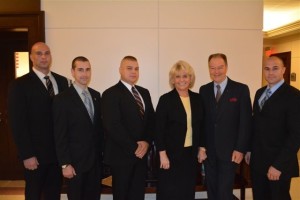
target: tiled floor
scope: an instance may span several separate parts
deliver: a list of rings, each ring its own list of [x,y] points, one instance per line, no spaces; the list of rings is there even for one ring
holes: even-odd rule
[[[24,200],[23,189],[24,185],[24,181],[0,181],[0,200]],[[300,200],[300,178],[296,178],[292,180],[291,190],[292,200]],[[246,189],[246,200],[252,200],[252,194],[251,189]],[[204,192],[197,192],[196,194],[196,198],[204,198],[206,197],[206,193]],[[147,194],[145,200],[155,200],[155,194]],[[102,195],[100,200],[112,200],[112,196],[110,195]],[[238,197],[240,196],[239,191],[240,190],[234,190],[234,194]],[[67,200],[66,194],[62,194],[62,196],[61,200]]]
[[[0,181],[0,200],[23,200],[24,198],[24,194],[23,196],[24,190],[24,181]],[[207,197],[206,192],[197,192],[196,194],[196,198],[205,198]],[[247,189],[246,192],[246,200],[252,200],[252,198],[251,189]],[[146,196],[145,200],[154,200],[156,199],[156,195],[154,194],[146,194]],[[100,200],[111,200],[113,199],[111,195],[102,195]],[[240,196],[239,191],[240,190],[234,190],[234,194],[238,197]],[[66,194],[62,194],[62,196],[61,200],[67,200]]]

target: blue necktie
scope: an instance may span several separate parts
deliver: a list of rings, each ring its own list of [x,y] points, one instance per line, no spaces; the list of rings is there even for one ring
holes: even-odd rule
[[[83,90],[82,94],[84,97],[84,101],[83,101],[87,110],[92,121],[93,121],[93,115],[94,117],[92,103],[89,97],[89,95],[87,91],[85,90]]]
[[[261,101],[260,104],[260,109],[262,109],[264,104],[265,104],[265,103],[269,98],[271,96],[271,92],[270,88],[267,88],[265,96]]]

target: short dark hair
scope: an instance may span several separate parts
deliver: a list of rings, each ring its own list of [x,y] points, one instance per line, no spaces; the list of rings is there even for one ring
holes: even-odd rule
[[[137,58],[133,56],[129,55],[125,56],[122,60],[122,61],[125,60],[137,61]]]
[[[208,59],[208,61],[209,63],[211,59],[214,58],[222,58],[224,60],[226,67],[228,65],[227,58],[225,54],[221,53],[214,53],[216,54],[211,54]]]
[[[82,56],[77,56],[79,57],[74,58],[72,62],[72,69],[75,69],[76,67],[75,63],[76,61],[89,62],[89,61],[86,57]]]

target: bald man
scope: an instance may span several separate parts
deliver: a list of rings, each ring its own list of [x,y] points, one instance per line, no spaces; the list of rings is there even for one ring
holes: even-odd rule
[[[53,96],[68,88],[68,82],[66,78],[50,71],[51,62],[52,60],[50,48],[44,43],[38,42],[33,45],[31,50],[30,57],[33,64],[32,70],[27,74],[13,81],[10,87],[9,93],[8,108],[10,122],[15,143],[18,151],[18,155],[24,166],[25,190],[25,200],[56,200],[60,199],[61,182],[62,178],[61,173],[61,168],[58,164],[55,149],[52,116],[52,102]]]
[[[300,94],[299,90],[285,83],[283,76],[285,72],[285,67],[282,60],[278,57],[272,56],[267,59],[263,68],[263,73],[268,85],[259,89],[256,93],[253,108],[253,133],[251,149],[251,154],[247,153],[246,158],[246,162],[250,162],[253,191],[253,196],[254,200],[290,200],[291,198],[289,193],[291,178],[299,175],[299,169],[297,155],[300,144]]]

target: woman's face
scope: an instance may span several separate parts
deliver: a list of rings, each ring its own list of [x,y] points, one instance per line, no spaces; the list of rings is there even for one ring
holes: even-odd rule
[[[191,79],[190,75],[185,71],[187,70],[181,70],[177,72],[176,71],[173,81],[174,87],[175,87],[177,91],[187,91],[190,87]]]

